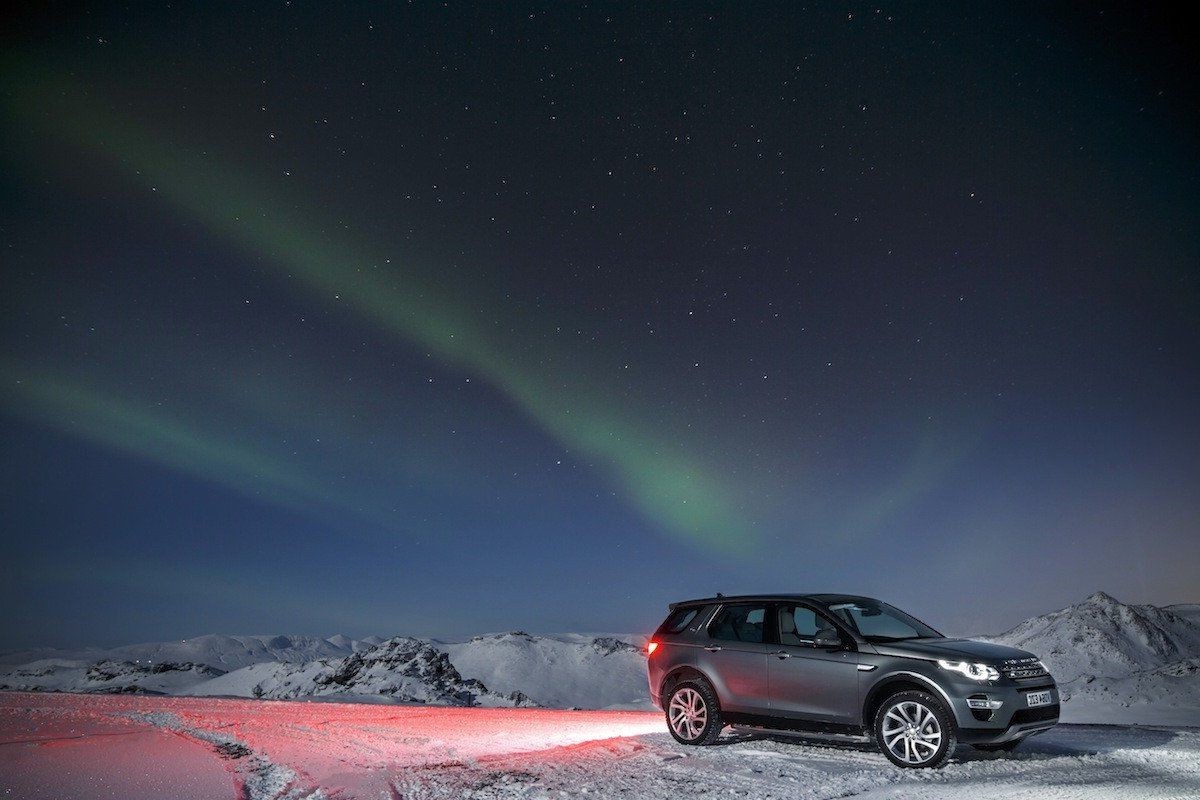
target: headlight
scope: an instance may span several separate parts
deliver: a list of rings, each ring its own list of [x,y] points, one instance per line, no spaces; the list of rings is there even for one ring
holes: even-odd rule
[[[937,660],[939,667],[960,673],[969,678],[980,681],[998,680],[1001,674],[994,667],[981,663],[973,663],[962,661],[955,661]]]

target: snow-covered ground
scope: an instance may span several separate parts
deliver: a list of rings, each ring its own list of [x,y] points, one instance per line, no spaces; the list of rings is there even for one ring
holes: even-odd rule
[[[664,731],[661,715],[646,712],[430,707],[111,695],[0,693],[0,796],[27,800],[171,798],[175,800],[363,799],[624,797],[657,799],[698,795],[761,798],[995,798],[1200,798],[1200,729],[1061,726],[1026,743],[1018,753],[1004,758],[963,748],[945,768],[935,771],[899,771],[869,747],[729,734],[718,746],[692,749],[675,744]]]

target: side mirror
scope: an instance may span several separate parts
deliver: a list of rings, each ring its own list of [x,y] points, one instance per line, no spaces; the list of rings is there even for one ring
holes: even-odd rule
[[[813,642],[814,647],[821,649],[833,649],[842,647],[842,641],[836,630],[832,628],[824,628],[817,631],[814,637]]]

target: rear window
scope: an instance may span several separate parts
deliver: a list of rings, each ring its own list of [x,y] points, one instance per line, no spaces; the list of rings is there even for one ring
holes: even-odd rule
[[[697,615],[700,609],[696,607],[677,609],[670,615],[660,628],[660,633],[677,634],[681,632],[694,622]]]

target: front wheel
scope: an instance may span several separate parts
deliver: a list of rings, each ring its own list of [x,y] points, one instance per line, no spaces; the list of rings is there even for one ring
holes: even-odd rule
[[[669,731],[678,742],[689,745],[709,745],[716,741],[724,725],[718,702],[711,688],[705,683],[697,680],[682,683],[673,689],[666,705],[666,714]]]
[[[885,756],[895,765],[905,768],[931,768],[941,766],[952,753],[956,743],[955,722],[945,707],[936,697],[926,692],[911,690],[900,692],[888,698],[880,707],[876,715],[873,727],[875,738]]]

